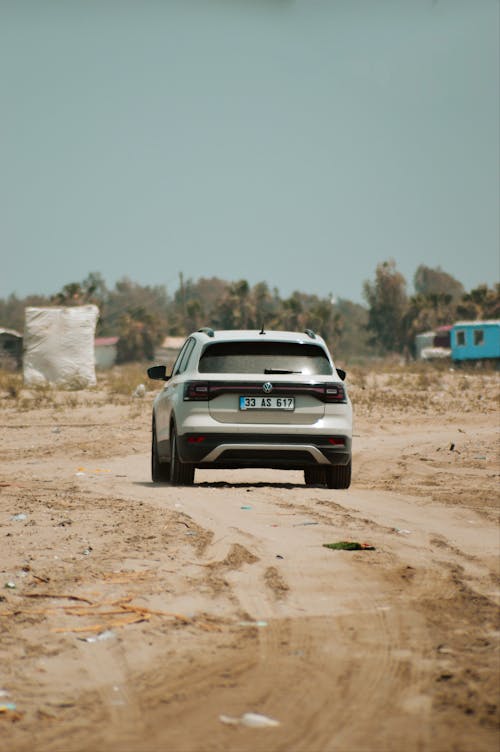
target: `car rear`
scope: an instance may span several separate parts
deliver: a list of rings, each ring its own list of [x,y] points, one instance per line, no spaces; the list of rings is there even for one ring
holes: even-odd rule
[[[312,334],[297,334],[278,332],[219,332],[202,344],[196,374],[189,373],[184,384],[182,424],[179,428],[179,450],[183,460],[194,463],[198,467],[268,467],[280,469],[300,469],[348,464],[351,458],[352,410],[345,386],[339,377],[323,340]]]

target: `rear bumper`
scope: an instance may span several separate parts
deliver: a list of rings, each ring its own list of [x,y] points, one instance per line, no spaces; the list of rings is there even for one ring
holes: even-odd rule
[[[351,458],[351,437],[339,435],[283,434],[273,434],[237,433],[239,434],[213,433],[203,435],[203,440],[199,440],[199,434],[188,434],[178,436],[179,455],[182,461],[192,463],[199,467],[243,468],[248,467],[283,469],[300,469],[313,466],[347,465]],[[339,442],[332,445],[331,438]]]

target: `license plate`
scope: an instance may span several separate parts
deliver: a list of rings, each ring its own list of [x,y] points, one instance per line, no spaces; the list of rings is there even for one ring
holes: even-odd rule
[[[250,410],[254,409],[259,410],[286,410],[293,411],[295,407],[295,401],[293,397],[266,397],[268,396],[249,397],[239,396],[239,410]]]

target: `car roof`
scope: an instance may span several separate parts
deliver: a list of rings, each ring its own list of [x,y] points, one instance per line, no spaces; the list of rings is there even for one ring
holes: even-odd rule
[[[270,340],[274,341],[316,344],[326,347],[326,344],[321,336],[310,331],[306,332],[299,332],[272,330],[266,330],[263,332],[260,330],[200,330],[194,333],[194,335],[206,342],[237,341],[261,341]]]

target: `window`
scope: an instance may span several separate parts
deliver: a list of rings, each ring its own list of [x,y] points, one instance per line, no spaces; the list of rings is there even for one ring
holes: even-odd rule
[[[192,338],[189,338],[184,344],[182,348],[179,353],[174,365],[172,372],[172,376],[176,375],[183,372],[187,364],[187,361],[191,353],[194,346],[195,342]]]
[[[484,342],[484,330],[480,329],[476,329],[475,331],[474,329],[474,344],[475,346],[479,346],[483,344]]]
[[[306,375],[332,375],[332,367],[324,350],[319,346],[299,343],[270,341],[264,342],[243,342],[227,342],[215,343],[206,347],[200,359],[199,368],[200,373],[245,373],[249,374],[298,373]]]
[[[466,342],[465,341],[465,331],[463,330],[458,330],[456,333],[456,343],[458,347],[465,346]]]

